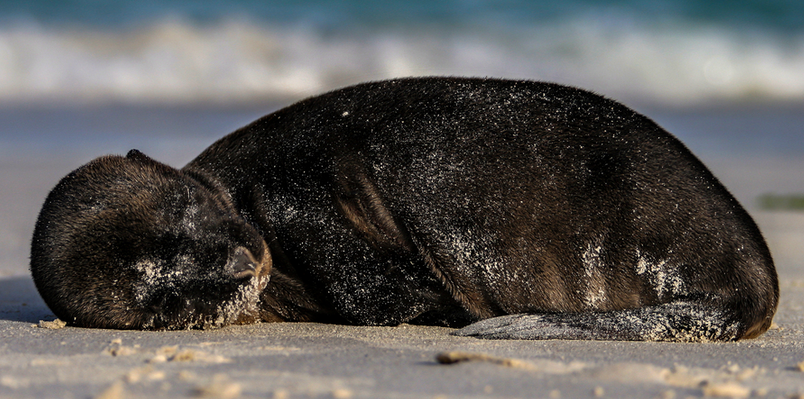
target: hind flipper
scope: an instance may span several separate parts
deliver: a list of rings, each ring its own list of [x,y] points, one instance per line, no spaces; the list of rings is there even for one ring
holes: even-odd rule
[[[601,312],[524,314],[501,316],[478,322],[452,333],[461,336],[471,336],[487,339],[523,339],[540,340],[547,339],[594,340],[669,341],[684,342],[729,341],[742,338],[748,326],[744,326],[728,312],[696,302],[675,302],[667,304],[643,308]]]

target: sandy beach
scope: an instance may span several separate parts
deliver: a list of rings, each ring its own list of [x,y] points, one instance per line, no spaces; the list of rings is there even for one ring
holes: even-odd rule
[[[697,112],[678,110],[643,111],[678,136],[704,161],[754,216],[772,249],[780,278],[781,298],[773,329],[756,339],[733,343],[684,344],[637,342],[537,341],[490,341],[450,336],[450,329],[424,326],[364,327],[303,323],[236,326],[213,330],[166,332],[119,331],[68,327],[50,323],[54,318],[37,294],[28,272],[29,241],[37,213],[49,189],[66,173],[99,155],[137,148],[174,166],[181,166],[214,140],[278,106],[270,105],[246,109],[72,108],[0,108],[0,326],[0,398],[144,398],[209,397],[232,398],[571,398],[804,397],[804,212],[759,210],[755,198],[764,193],[799,193],[804,191],[804,141],[802,108],[781,110],[767,106],[746,109]],[[457,364],[439,364],[436,355],[444,353]],[[775,132],[776,139],[762,139]],[[742,143],[739,134],[749,134]]]

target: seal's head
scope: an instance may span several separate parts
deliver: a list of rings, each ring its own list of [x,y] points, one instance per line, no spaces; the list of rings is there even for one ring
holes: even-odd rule
[[[32,242],[31,271],[38,290],[51,310],[61,319],[78,326],[131,329],[176,329],[213,326],[254,321],[258,319],[259,297],[269,278],[271,258],[263,238],[238,215],[227,193],[211,179],[199,173],[181,171],[155,161],[133,149],[126,157],[114,156],[101,157],[81,167],[61,180],[48,196],[38,218]]]

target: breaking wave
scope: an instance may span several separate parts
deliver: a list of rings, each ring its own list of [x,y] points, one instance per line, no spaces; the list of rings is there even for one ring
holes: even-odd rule
[[[804,36],[792,37],[754,30],[736,33],[710,26],[642,26],[633,23],[616,26],[587,17],[534,26],[495,30],[460,27],[440,28],[436,25],[388,29],[370,28],[336,31],[301,25],[289,26],[236,18],[203,24],[167,18],[146,26],[116,30],[105,27],[44,25],[33,23],[16,23],[0,26],[0,103],[57,102],[105,102],[226,103],[298,98],[361,81],[416,75],[466,75],[548,80],[589,88],[620,99],[643,100],[675,105],[716,101],[771,100],[780,101],[803,101],[804,93]]]

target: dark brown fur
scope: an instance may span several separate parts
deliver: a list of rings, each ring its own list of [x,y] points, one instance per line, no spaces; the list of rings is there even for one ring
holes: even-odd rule
[[[752,219],[710,172],[681,143],[650,120],[617,103],[584,91],[547,83],[448,78],[421,78],[368,83],[317,96],[273,113],[221,139],[179,171],[136,153],[96,160],[67,176],[48,197],[34,233],[31,268],[41,294],[56,314],[74,325],[122,328],[179,328],[255,321],[322,321],[368,325],[392,325],[404,322],[460,326],[482,320],[456,333],[487,338],[672,340],[677,341],[732,340],[757,336],[768,329],[778,301],[778,283],[769,250]],[[109,211],[98,218],[96,204]]]

